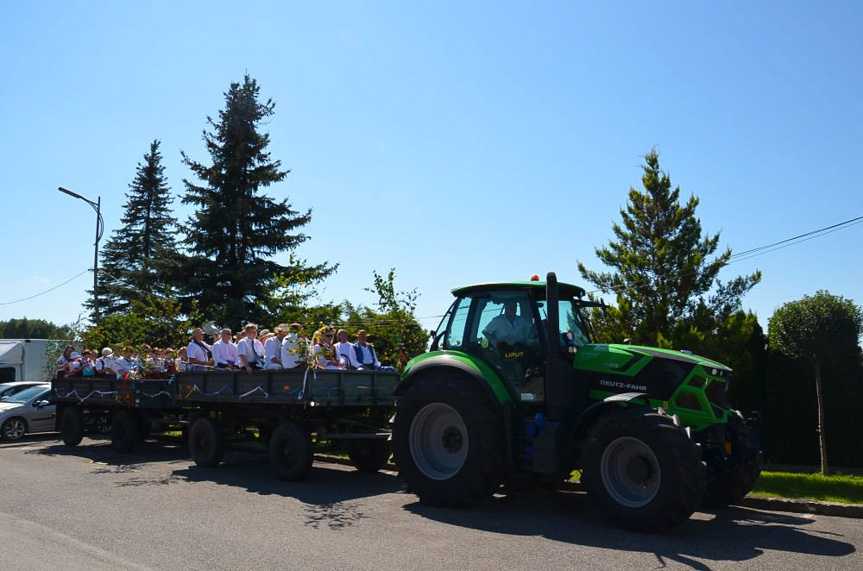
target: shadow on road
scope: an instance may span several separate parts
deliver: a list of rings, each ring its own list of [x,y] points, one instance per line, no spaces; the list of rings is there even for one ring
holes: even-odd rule
[[[408,511],[437,522],[495,533],[511,535],[538,536],[570,544],[642,553],[653,553],[661,566],[672,561],[698,569],[711,568],[698,560],[743,562],[755,559],[767,550],[837,557],[856,552],[854,545],[822,532],[804,529],[814,520],[795,516],[737,508],[694,515],[692,520],[669,532],[654,535],[628,531],[607,523],[583,493],[552,492],[536,490],[513,496],[496,497],[473,508],[456,510],[431,507],[416,502],[405,506]]]
[[[61,456],[82,458],[100,466],[94,469],[94,473],[109,473],[129,472],[144,464],[163,462],[177,462],[188,459],[188,453],[185,447],[181,445],[180,441],[167,443],[146,441],[138,445],[132,453],[120,453],[114,450],[108,440],[87,438],[80,446],[70,447],[58,442],[25,450],[24,454],[34,454],[50,456]]]

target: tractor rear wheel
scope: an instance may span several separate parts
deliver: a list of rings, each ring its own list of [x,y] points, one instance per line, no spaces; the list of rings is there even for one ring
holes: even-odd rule
[[[429,376],[418,379],[399,402],[393,432],[393,455],[401,477],[422,502],[437,505],[467,505],[489,495],[498,488],[504,476],[504,438],[502,418],[489,401],[485,392],[472,381],[456,374],[445,373],[438,376]]]
[[[645,407],[618,409],[599,420],[589,433],[583,448],[582,464],[583,470],[582,480],[585,484],[591,497],[612,520],[623,526],[643,531],[659,531],[678,525],[689,518],[700,504],[704,489],[704,467],[699,448],[681,427],[677,426],[671,418]]]

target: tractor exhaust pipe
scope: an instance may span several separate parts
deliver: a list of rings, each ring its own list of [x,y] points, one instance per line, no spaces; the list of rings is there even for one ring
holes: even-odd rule
[[[547,348],[546,371],[546,401],[549,406],[548,411],[551,419],[562,423],[570,416],[574,402],[573,374],[572,370],[571,357],[562,351],[561,342],[561,333],[559,327],[559,290],[555,272],[548,272],[546,280],[546,332]]]

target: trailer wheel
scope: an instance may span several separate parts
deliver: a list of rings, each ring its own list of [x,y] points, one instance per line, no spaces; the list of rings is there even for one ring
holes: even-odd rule
[[[131,452],[139,441],[139,422],[134,412],[126,410],[120,410],[114,415],[111,426],[111,443],[114,450],[121,453]]]
[[[65,445],[72,447],[77,446],[82,441],[84,434],[84,421],[82,411],[76,406],[72,406],[65,409],[62,414],[60,420],[60,436]]]
[[[467,505],[492,494],[499,486],[505,475],[504,450],[504,429],[501,415],[494,408],[483,390],[472,381],[458,375],[444,373],[439,376],[420,378],[399,401],[393,433],[393,452],[399,475],[406,483],[409,490],[418,495],[422,502],[437,505]]]
[[[359,471],[371,473],[376,472],[383,468],[387,463],[391,454],[391,448],[389,440],[379,439],[363,439],[354,441],[348,446],[348,456],[353,466]]]
[[[313,459],[313,451],[310,433],[297,423],[291,421],[287,421],[280,424],[273,432],[269,441],[269,462],[277,477],[289,481],[298,481],[304,479],[312,467]]]
[[[199,467],[216,467],[221,461],[225,452],[225,436],[220,423],[217,420],[203,416],[196,419],[189,430],[189,450],[193,460]]]
[[[700,504],[704,488],[704,467],[699,449],[683,429],[675,425],[671,418],[645,407],[620,409],[598,421],[587,436],[582,459],[583,472],[582,479],[591,497],[612,520],[623,526],[643,531],[659,531],[678,525],[689,518]]]

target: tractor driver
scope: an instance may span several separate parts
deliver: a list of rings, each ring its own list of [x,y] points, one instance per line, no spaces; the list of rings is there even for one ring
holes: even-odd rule
[[[504,302],[504,309],[503,313],[493,318],[483,330],[483,335],[488,339],[491,346],[496,348],[503,344],[513,345],[519,343],[527,343],[534,331],[533,322],[527,315],[523,305],[521,315],[516,315],[519,303],[514,300]]]

